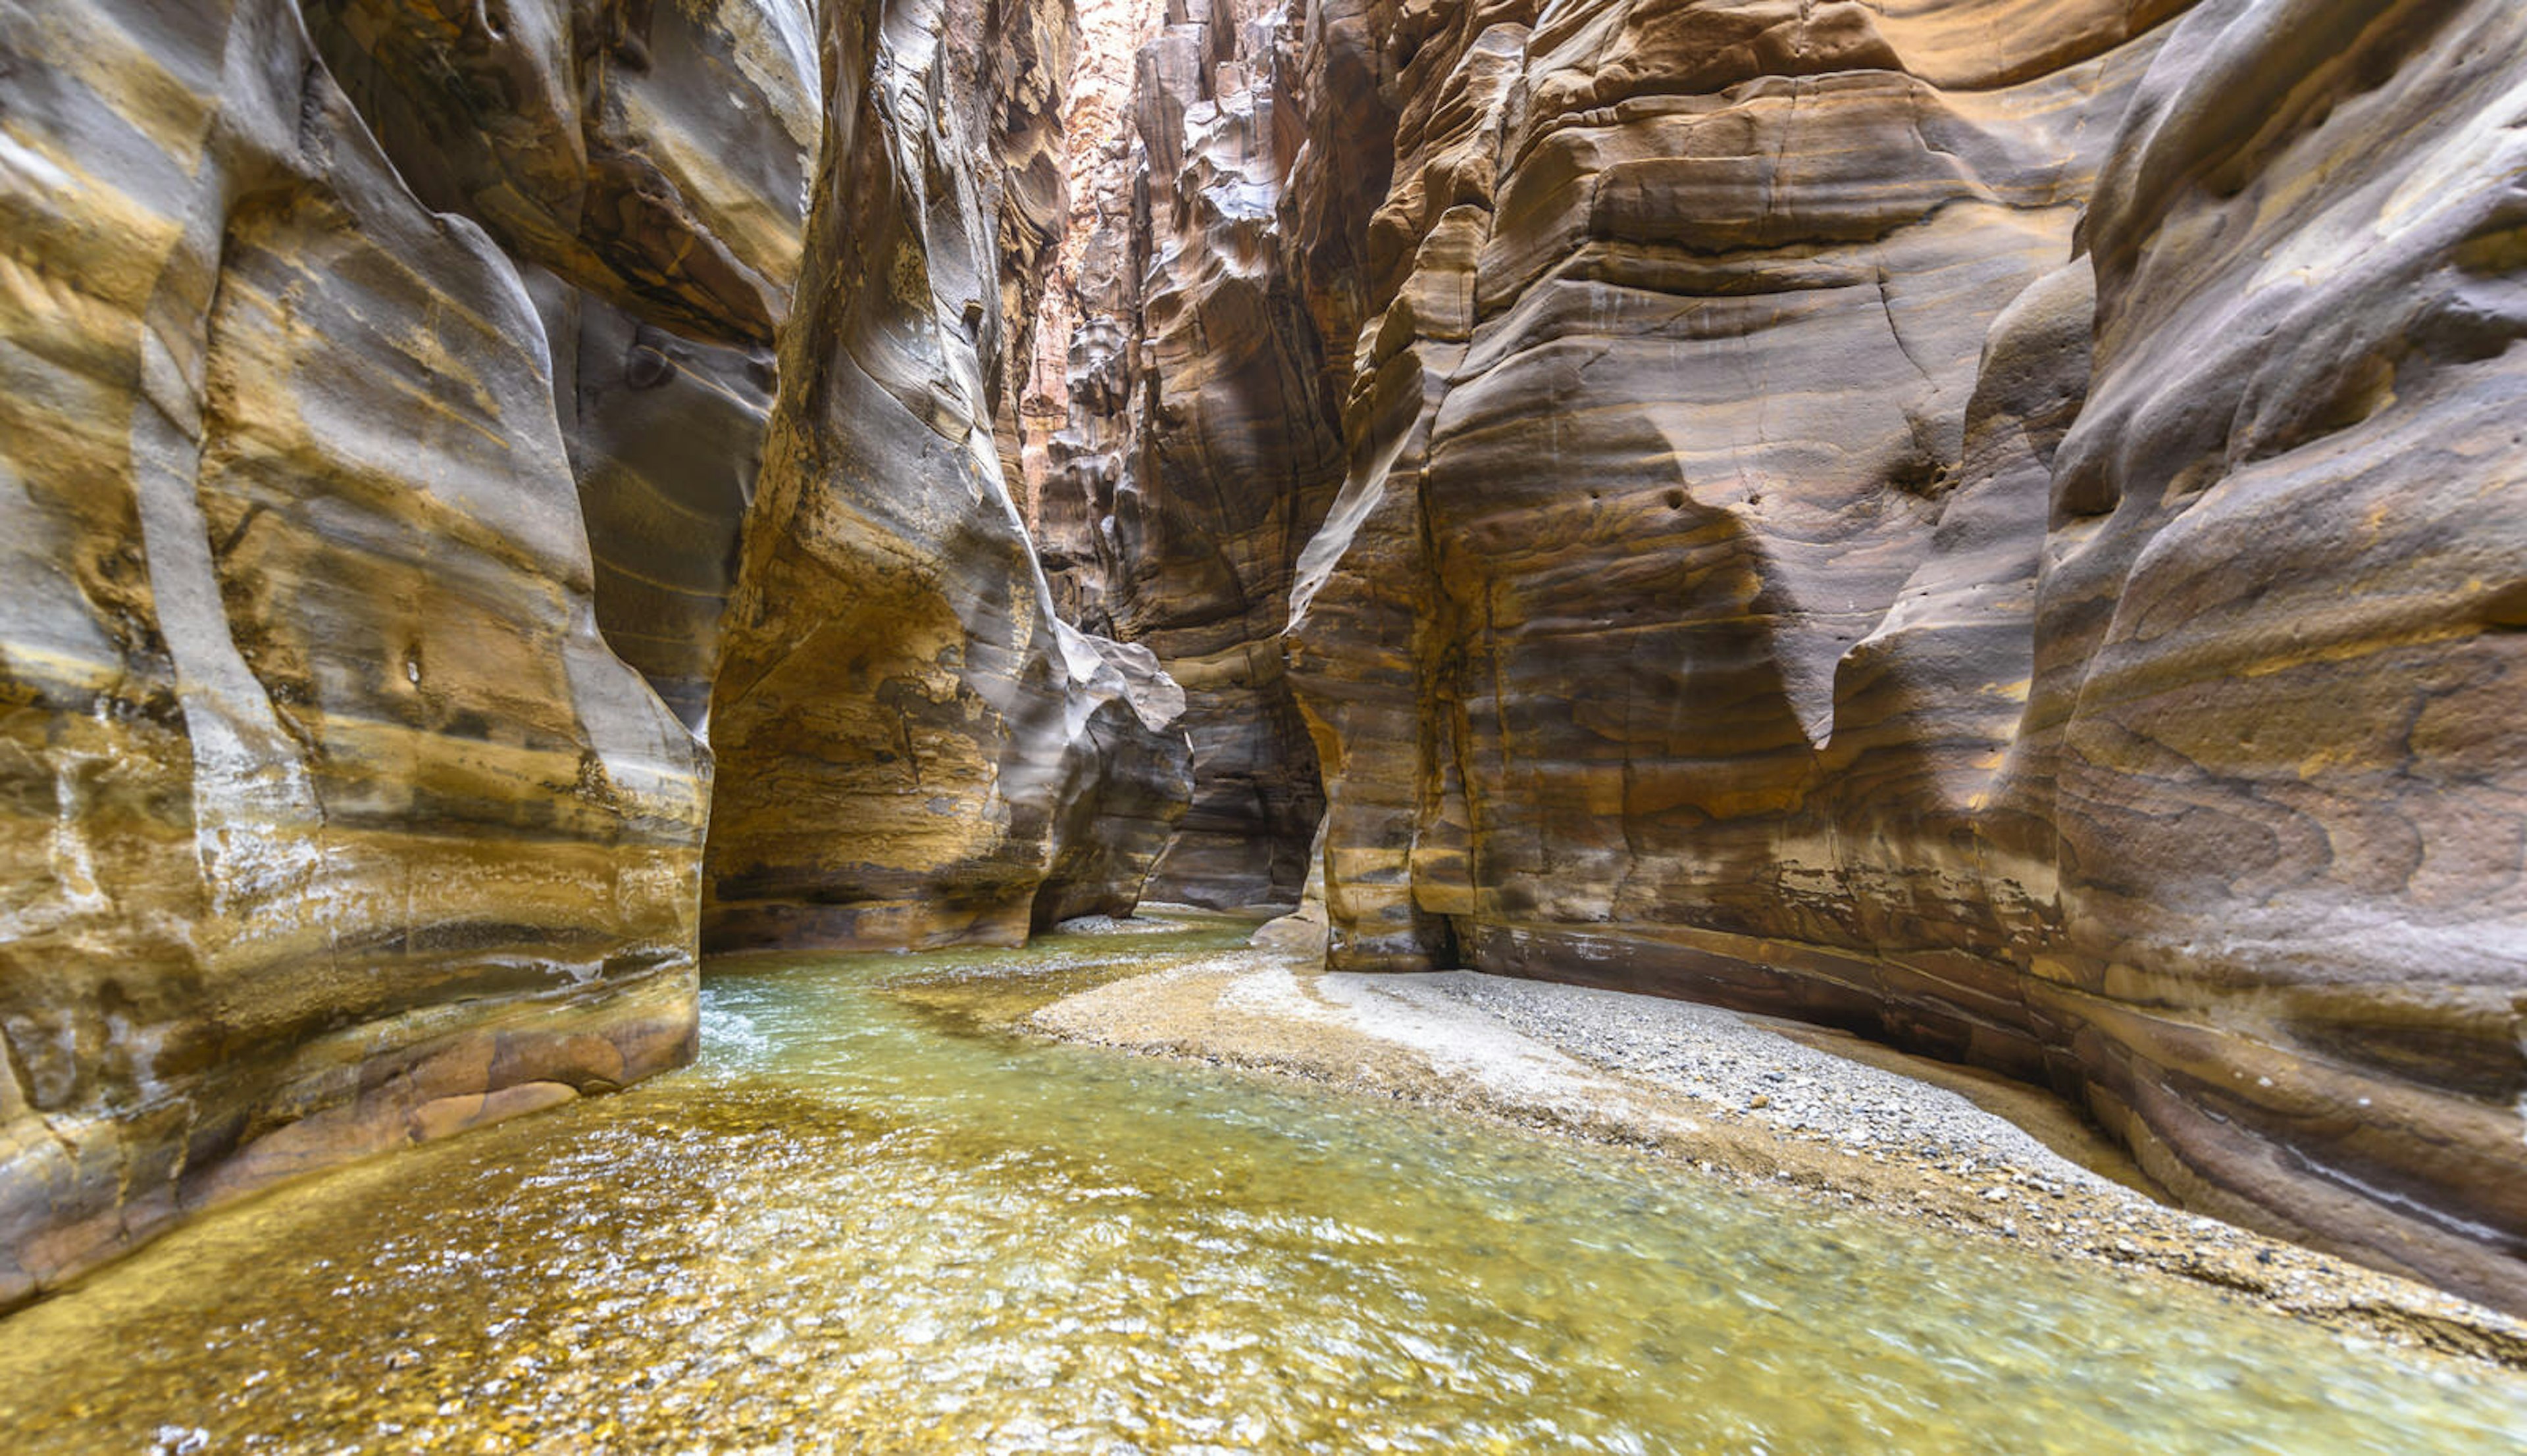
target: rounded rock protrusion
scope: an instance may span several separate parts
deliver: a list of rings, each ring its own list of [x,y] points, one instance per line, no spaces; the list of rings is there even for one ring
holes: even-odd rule
[[[661,349],[646,343],[636,343],[627,353],[624,366],[624,378],[631,388],[645,390],[660,387],[671,380],[677,371],[674,363]]]

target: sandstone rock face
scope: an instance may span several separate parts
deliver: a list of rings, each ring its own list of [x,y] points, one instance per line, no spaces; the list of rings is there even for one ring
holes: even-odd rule
[[[642,674],[691,731],[703,732],[719,651],[719,628],[735,582],[741,529],[751,496],[778,377],[771,349],[718,345],[671,333],[547,276],[538,290],[553,351],[556,398],[594,558],[596,620],[613,651]]]
[[[1861,686],[1882,624],[1926,640],[1932,673],[1877,685],[1886,712],[1936,721],[1928,774],[1971,768],[1995,745],[1959,737],[1958,709],[2006,741],[2023,666],[1963,647],[2031,583],[2036,543],[1992,551],[2042,482],[2007,467],[2024,434],[1997,422],[1986,478],[1965,478],[1966,430],[1987,334],[2016,300],[2025,325],[1994,344],[2075,404],[2082,364],[2047,326],[2077,283],[2037,284],[2071,260],[2072,228],[2118,115],[2157,47],[2108,30],[2030,71],[2015,54],[1933,49],[1949,91],[1904,69],[1873,13],[1849,5],[1812,23],[1796,7],[1580,7],[1530,22],[1512,10],[1467,15],[1412,45],[1391,187],[1366,231],[1364,294],[1381,306],[1362,331],[1350,407],[1354,470],[1329,528],[1310,545],[1296,611],[1294,659],[1329,763],[1328,886],[1341,960],[1389,965],[1456,955],[1505,963],[1566,927],[1683,927],[1874,949],[1882,937],[1859,903],[1942,889],[1949,878],[1915,846],[1843,835],[1834,785],[1863,778],[1834,763],[1869,740],[1838,697]],[[1898,882],[1862,891],[1845,860],[1854,851]],[[1952,506],[1957,561],[1929,562]],[[1991,397],[1986,413],[2047,409],[2045,398]],[[1995,636],[2025,655],[2024,607]],[[1876,782],[1851,796],[1860,815],[1886,801]]]
[[[0,536],[12,586],[0,620],[6,807],[0,836],[0,1305],[117,1253],[189,1210],[306,1168],[629,1081],[690,1055],[704,769],[691,736],[598,636],[592,567],[543,328],[519,268],[472,221],[424,209],[333,75],[295,8],[261,0],[184,9],[85,0],[0,16],[8,90],[6,352]],[[521,135],[546,126],[517,88]]]
[[[1306,850],[1321,811],[1312,746],[1287,690],[1279,641],[1296,555],[1328,507],[1343,473],[1339,430],[1305,310],[1280,263],[1280,191],[1291,161],[1290,96],[1275,91],[1275,50],[1295,43],[1277,10],[1221,0],[1172,8],[1138,55],[1129,133],[1091,171],[1092,255],[1070,280],[1069,426],[1050,440],[1037,511],[1051,567],[1077,621],[1150,648],[1186,690],[1195,760],[1195,799],[1153,880],[1153,895],[1217,906],[1295,900],[1306,875]]]
[[[1249,382],[1208,391],[1259,354],[1339,411],[1346,478],[1295,570],[1286,656],[1323,772],[1322,896],[1337,967],[1458,965],[1687,994],[1837,1023],[2053,1083],[2084,1098],[2182,1196],[2515,1308],[2527,1307],[2522,775],[2520,500],[2521,110],[2527,17],[2497,0],[1630,0],[1444,6],[1318,0],[1239,78],[1266,126],[1186,100],[1182,166],[1144,123],[1155,239],[1212,229],[1205,246],[1154,247],[1143,317],[1081,353],[1128,446],[1112,467],[1103,610],[1172,662],[1161,606],[1217,597],[1150,521],[1237,491],[1190,489],[1186,459],[1238,463],[1220,477],[1314,511],[1307,410],[1215,408],[1271,396]],[[1145,61],[1140,108],[1162,110],[1220,55],[1172,61],[1163,40]],[[1230,197],[1273,208],[1240,235]]]
[[[1010,942],[1063,915],[1127,909],[1184,801],[1187,750],[1174,720],[1183,702],[1146,650],[1096,642],[1062,625],[1009,495],[993,427],[1009,331],[999,305],[1001,218],[976,158],[996,155],[991,116],[970,103],[976,32],[936,0],[901,0],[872,12],[828,14],[828,131],[761,481],[748,521],[710,722],[719,768],[705,876],[705,937],[715,947],[812,944],[854,949]]]
[[[1031,920],[1128,909],[1184,798],[1181,696],[1147,654],[1059,628],[992,466],[993,368],[1060,220],[1057,113],[1069,30],[1057,6],[919,7],[818,25],[799,0],[705,0],[674,6],[247,0],[202,9],[83,0],[0,10],[2,373],[0,535],[10,582],[0,628],[0,1308],[22,1300],[213,1202],[328,1163],[619,1086],[691,1055],[712,732],[751,789],[776,789],[833,752],[814,727],[883,718],[925,816],[971,814],[1011,873],[945,913],[1021,936]],[[848,63],[827,178],[934,188],[863,233],[830,188],[795,391],[778,371],[826,121],[819,40]],[[855,893],[862,861],[909,866],[890,818],[846,794],[789,805],[806,891],[821,908]],[[842,643],[813,717],[757,731],[783,658],[766,629]],[[853,508],[923,524],[888,537],[777,537],[842,520],[819,459],[852,461]],[[879,563],[900,621],[800,592],[871,585],[792,569],[838,556]],[[741,684],[710,722],[732,597],[748,602]],[[758,503],[754,476],[777,412],[775,487]],[[973,41],[933,65],[942,23]],[[956,794],[978,751],[992,757],[976,793]],[[729,827],[764,822],[741,791]],[[932,604],[906,580],[955,583]],[[864,78],[922,52],[876,91]]]
[[[2099,1051],[2101,1097],[2161,1166],[2198,1176],[2205,1199],[2266,1206],[2318,1235],[2508,1305],[2527,1308],[2527,14],[2508,4],[2205,1],[2175,29],[2125,122],[2089,223],[2099,303],[2089,399],[2056,455],[2019,796],[2052,823],[2058,935],[2032,960],[2043,1006]]]
[[[802,0],[603,0],[576,5],[549,0],[307,0],[307,19],[325,64],[370,125],[404,182],[431,209],[473,217],[512,255],[546,268],[672,331],[716,342],[771,345],[800,250],[800,200],[818,125],[818,66],[809,5]]]
[[[1134,253],[1141,160],[1131,110],[1140,49],[1154,38],[1164,15],[1160,0],[1080,0],[1078,16],[1081,34],[1068,93],[1063,138],[1068,216],[1052,264],[1021,405],[1017,495],[1061,618],[1086,629],[1110,634],[1113,627],[1103,605],[1109,505],[1127,441],[1128,321],[1136,312],[1138,291]]]

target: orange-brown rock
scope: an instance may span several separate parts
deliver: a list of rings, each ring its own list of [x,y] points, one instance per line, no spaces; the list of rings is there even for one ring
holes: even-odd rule
[[[920,795],[915,813],[970,814],[1030,864],[1014,924],[1128,908],[1184,797],[1179,694],[1146,654],[1058,628],[993,471],[953,501],[943,434],[890,433],[912,406],[988,463],[996,341],[1027,309],[1059,205],[1055,130],[1068,23],[1057,5],[954,10],[958,63],[900,73],[885,128],[848,112],[840,176],[872,177],[873,149],[919,137],[954,217],[916,217],[850,278],[818,275],[799,389],[784,386],[772,348],[805,246],[808,185],[826,130],[812,8],[791,0],[709,0],[685,6],[235,0],[202,9],[81,0],[68,8],[0,8],[1,547],[11,586],[0,612],[0,1306],[15,1304],[209,1204],[334,1162],[617,1087],[692,1054],[713,693],[758,462],[779,398],[794,428],[749,558],[776,563],[837,544],[771,537],[803,523],[799,458],[910,443],[902,459],[860,454],[878,509],[938,526],[883,544],[891,571],[960,582],[957,676],[992,714],[907,747],[906,773],[941,785],[992,736],[989,790],[971,801]],[[748,788],[786,782],[819,721],[919,718],[869,660],[936,662],[935,617],[883,623],[832,596],[786,595],[780,625],[852,644],[815,716],[758,732],[759,678],[726,696],[731,757]],[[817,873],[863,835],[891,855],[887,815],[846,796],[789,806],[821,819],[795,843],[818,905],[850,892]],[[835,19],[834,55],[866,75],[943,28],[932,7]],[[887,370],[887,333],[916,296],[967,342],[933,356],[948,392]],[[846,396],[823,383],[856,348],[900,389]],[[854,198],[830,199],[823,257],[837,261]]]
[[[1304,304],[1280,265],[1282,185],[1294,156],[1291,97],[1276,88],[1276,52],[1296,39],[1260,6],[1222,1],[1173,6],[1138,56],[1129,133],[1092,167],[1091,185],[1124,193],[1096,213],[1088,247],[1108,256],[1084,261],[1072,279],[1068,427],[1050,438],[1038,511],[1049,566],[1081,622],[1150,648],[1187,692],[1195,798],[1153,879],[1153,895],[1215,906],[1295,901],[1306,875],[1306,852],[1321,811],[1313,749],[1285,683],[1279,640],[1296,555],[1329,505],[1343,469],[1338,425]]]
[[[979,176],[993,118],[968,103],[973,32],[934,0],[898,0],[874,14],[829,13],[827,135],[762,476],[750,515],[709,722],[719,763],[705,877],[705,939],[716,947],[812,944],[855,948],[1022,942],[1030,929],[1064,915],[1128,909],[1184,800],[1182,697],[1145,650],[1093,641],[1060,622],[1004,479],[993,393],[1009,334],[1000,308],[999,216]]]
[[[775,382],[771,346],[798,266],[820,114],[819,66],[811,8],[799,0],[712,0],[698,4],[321,0],[305,8],[321,53],[405,183],[429,206],[472,218],[518,260],[543,314],[563,430],[580,486],[597,577],[597,620],[611,647],[645,676],[690,728],[699,728],[717,653],[717,633]]]
[[[800,204],[818,123],[818,66],[809,6],[802,0],[307,0],[307,20],[325,65],[364,117],[405,184],[429,207],[475,218],[505,248],[675,331],[717,342],[770,346],[799,262]]]
[[[2036,622],[2033,693],[2003,787],[2008,802],[2049,822],[2053,935],[2030,957],[2030,999],[2082,1046],[2100,1108],[2192,1195],[2220,1208],[2265,1209],[2321,1239],[2518,1309],[2527,1301],[2527,11],[2501,3],[2206,0],[2175,29],[2125,120],[2085,229],[2096,277],[2095,366],[2088,402],[2057,452]]]
[[[1275,63],[1277,236],[1250,292],[1305,306],[1179,330],[1156,308],[1116,352],[1160,359],[1130,398],[1196,398],[1216,351],[1319,358],[1340,405],[1348,478],[1296,569],[1287,655],[1324,774],[1323,888],[1333,963],[1361,969],[1452,963],[1707,997],[1841,1024],[2072,1090],[2186,1197],[2513,1307],[2527,1307],[2522,773],[2516,492],[2522,134],[2515,126],[2527,20],[2494,0],[1893,0],[1414,5],[1322,0],[1292,21]],[[1306,497],[1287,410],[1257,422],[1200,413],[1202,458],[1247,462],[1235,479]],[[1117,510],[1118,581],[1164,553],[1131,538]]]
[[[7,107],[0,411],[0,542],[11,586],[0,614],[0,1279],[3,1306],[145,1239],[184,1212],[301,1170],[640,1078],[690,1054],[704,772],[695,741],[598,635],[590,556],[541,321],[517,267],[473,223],[420,206],[289,6],[258,0],[185,8],[85,0],[0,15]]]

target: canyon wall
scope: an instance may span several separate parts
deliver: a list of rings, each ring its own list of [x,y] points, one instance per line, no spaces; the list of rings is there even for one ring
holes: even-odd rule
[[[1149,195],[1140,319],[1080,335],[1071,438],[1116,441],[1083,483],[1105,611],[1124,636],[1166,642],[1168,610],[1220,622],[1183,544],[1199,538],[1235,567],[1264,542],[1213,504],[1314,532],[1288,576],[1287,677],[1322,766],[1321,894],[1336,968],[1457,966],[1681,994],[1837,1024],[2053,1084],[2083,1100],[2184,1200],[2527,1309],[2526,748],[2521,366],[2527,17],[2501,0],[1496,0],[1469,5],[1322,0],[1229,46],[1178,25],[1144,54],[1136,108]],[[1327,507],[1318,465],[1324,419],[1338,419],[1345,476]],[[1276,385],[1222,384],[1264,357]]]
[[[1295,902],[1321,809],[1313,747],[1287,688],[1279,640],[1298,552],[1322,518],[1342,477],[1341,434],[1304,306],[1278,262],[1282,246],[1277,202],[1300,106],[1274,82],[1291,72],[1272,58],[1295,41],[1280,14],[1241,0],[1177,0],[1138,28],[1151,33],[1135,55],[1131,100],[1104,153],[1083,159],[1079,262],[1066,278],[1071,331],[1064,427],[1044,441],[1036,504],[1043,548],[1074,620],[1149,648],[1185,690],[1195,758],[1193,803],[1152,879],[1153,896],[1217,906]]]
[[[1127,911],[1185,802],[1188,747],[1175,722],[1184,699],[1145,649],[1090,637],[1061,623],[1008,490],[995,421],[1005,415],[1012,329],[1000,305],[1002,210],[975,156],[1006,153],[1000,130],[1042,135],[1041,119],[975,98],[1018,96],[963,52],[989,29],[931,0],[902,0],[864,13],[841,7],[828,17],[832,58],[822,168],[759,490],[748,520],[710,722],[719,763],[704,887],[704,938],[714,949],[804,944],[859,949],[1015,942],[1064,915]]]
[[[1056,125],[1070,23],[1058,4],[815,14],[803,0],[702,0],[681,5],[242,0],[192,7],[78,0],[0,6],[0,1309],[143,1240],[186,1212],[309,1169],[624,1084],[692,1055],[713,739],[740,787],[714,856],[799,853],[783,883],[824,909],[873,891],[849,860],[952,881],[979,855],[999,875],[981,933],[1005,939],[1062,915],[1127,908],[1184,797],[1180,695],[1143,653],[1061,629],[1001,485],[990,440],[1000,338],[1029,315],[1062,212]],[[759,803],[816,776],[872,714],[908,786],[793,798],[768,848]],[[764,712],[798,639],[828,672],[816,711],[793,723]],[[906,815],[948,827],[907,848]]]
[[[395,158],[438,129],[448,27],[415,11],[383,27],[261,0],[184,9],[99,0],[7,12],[6,425],[8,601],[0,616],[8,791],[0,912],[0,1305],[143,1239],[184,1211],[306,1168],[634,1079],[690,1055],[706,761],[688,732],[599,636],[592,557],[531,274],[547,262],[629,312],[765,333],[771,292],[693,244],[710,226],[691,213],[609,229],[639,188],[593,163],[553,18],[453,41],[464,59],[506,79],[505,144],[459,156],[418,191]],[[376,46],[346,91],[326,60],[355,32]]]

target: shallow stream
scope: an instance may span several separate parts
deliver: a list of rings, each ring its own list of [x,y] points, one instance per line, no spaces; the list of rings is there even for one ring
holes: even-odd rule
[[[306,1182],[196,1223],[77,1289],[0,1324],[0,1424],[14,1451],[989,1451],[2375,1452],[2507,1451],[2527,1429],[2527,1379],[2371,1347],[2186,1289],[2128,1289],[2104,1270],[1740,1189],[1645,1157],[1277,1080],[1049,1044],[1004,1029],[1031,1005],[1130,969],[1236,944],[1244,926],[1196,925],[1167,933],[1057,938],[1025,951],[877,958],[755,957],[712,968],[699,1065],[636,1088]]]

